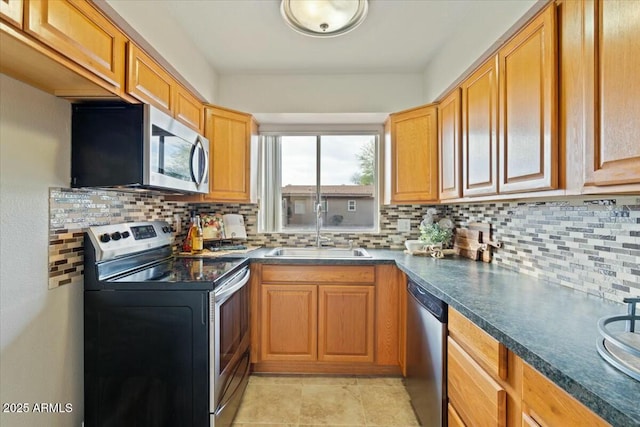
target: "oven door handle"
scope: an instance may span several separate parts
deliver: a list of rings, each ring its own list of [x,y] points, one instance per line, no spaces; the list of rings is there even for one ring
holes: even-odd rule
[[[245,267],[244,274],[239,273],[227,282],[222,285],[220,291],[214,292],[215,299],[215,303],[218,304],[237,291],[247,284],[250,278],[250,270]]]

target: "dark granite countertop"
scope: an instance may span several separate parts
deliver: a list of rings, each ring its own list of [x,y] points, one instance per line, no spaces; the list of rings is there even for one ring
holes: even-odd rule
[[[456,257],[440,259],[407,255],[398,250],[367,250],[373,257],[368,259],[315,260],[303,259],[265,258],[266,248],[248,254],[252,262],[276,264],[361,264],[395,263],[409,278],[462,313],[528,363],[614,426],[640,426],[640,383],[611,367],[596,352],[597,320],[604,316],[626,313],[626,305],[605,300],[502,268],[498,266]]]

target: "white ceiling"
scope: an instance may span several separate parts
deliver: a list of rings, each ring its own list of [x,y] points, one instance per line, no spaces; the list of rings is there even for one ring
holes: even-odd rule
[[[451,39],[462,45],[475,34],[463,31],[471,24],[486,21],[488,26],[495,21],[496,11],[505,9],[521,14],[532,4],[531,0],[370,0],[369,14],[363,24],[352,32],[335,38],[319,39],[298,34],[283,23],[279,10],[280,0],[166,0],[154,2],[154,7],[164,7],[178,22],[218,73],[225,74],[386,73],[421,73],[432,57]]]

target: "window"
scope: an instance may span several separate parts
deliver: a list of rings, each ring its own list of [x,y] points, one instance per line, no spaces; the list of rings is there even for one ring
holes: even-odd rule
[[[281,134],[263,136],[261,144],[262,190],[260,220],[260,230],[268,232],[315,231],[318,218],[323,231],[371,231],[377,228],[377,165],[378,133],[361,133],[355,134]]]

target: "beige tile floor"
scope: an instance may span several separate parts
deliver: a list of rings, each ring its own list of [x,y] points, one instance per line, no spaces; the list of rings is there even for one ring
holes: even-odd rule
[[[339,377],[254,375],[250,379],[240,407],[234,422],[234,427],[279,426],[310,426],[314,425],[335,426],[419,426],[409,401],[409,397],[400,378]]]

